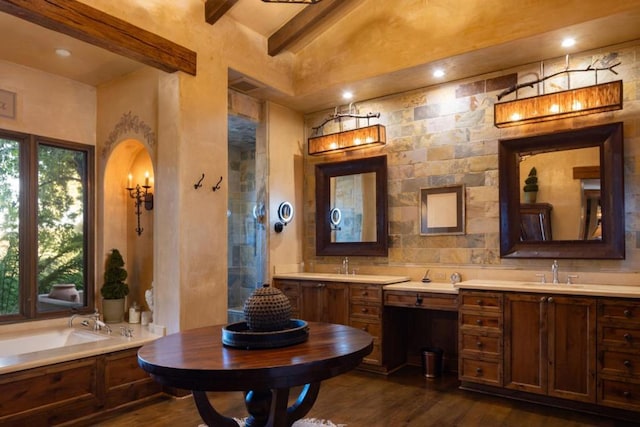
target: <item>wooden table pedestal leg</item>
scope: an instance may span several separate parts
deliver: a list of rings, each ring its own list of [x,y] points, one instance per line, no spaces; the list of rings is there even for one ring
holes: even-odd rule
[[[234,419],[223,416],[216,411],[211,404],[205,391],[192,391],[197,408],[201,417],[207,426],[212,427],[239,427],[238,423]]]
[[[305,385],[299,395],[295,403],[288,408],[289,388],[274,389],[270,391],[250,391],[245,394],[245,404],[250,415],[247,419],[246,423],[246,427],[291,427],[293,423],[307,414],[314,404],[319,392],[320,386],[320,382]]]

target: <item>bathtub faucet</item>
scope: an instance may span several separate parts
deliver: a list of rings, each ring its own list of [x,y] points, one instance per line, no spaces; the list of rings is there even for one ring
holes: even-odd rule
[[[68,327],[73,327],[73,320],[77,317],[85,319],[82,323],[85,326],[89,326],[89,320],[93,320],[93,331],[99,331],[103,328],[107,333],[111,334],[112,331],[110,327],[100,320],[100,315],[97,309],[94,313],[90,315],[86,315],[74,314],[70,317],[68,323]]]

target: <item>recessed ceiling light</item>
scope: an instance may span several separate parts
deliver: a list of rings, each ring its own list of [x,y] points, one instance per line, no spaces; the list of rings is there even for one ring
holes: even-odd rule
[[[57,55],[61,57],[67,57],[71,56],[71,52],[67,49],[63,48],[58,48],[54,50],[56,54]]]
[[[562,47],[570,47],[574,46],[576,42],[574,38],[564,38],[561,44]]]
[[[353,93],[349,91],[344,91],[342,95],[343,99],[348,100],[352,99],[353,97]]]
[[[435,69],[433,72],[433,76],[437,78],[444,77],[445,75],[445,74],[444,70],[440,69]]]

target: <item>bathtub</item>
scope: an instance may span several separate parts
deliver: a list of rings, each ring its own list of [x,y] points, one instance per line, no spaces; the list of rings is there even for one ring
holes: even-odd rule
[[[137,348],[160,337],[146,326],[124,324],[109,324],[114,333],[110,335],[103,331],[94,331],[78,322],[72,328],[68,327],[68,318],[0,326],[0,425],[40,427],[82,421],[83,425],[110,412],[143,404],[148,400],[162,395],[163,387],[137,366]],[[124,337],[119,327],[130,327],[133,331],[133,337]]]
[[[67,326],[68,318],[16,325],[8,325],[0,327],[0,375],[6,373],[102,354],[141,346],[160,337],[152,328],[138,324],[109,324],[113,331],[110,335],[103,331],[94,332],[88,328],[78,324],[71,328]],[[133,328],[133,337],[125,337],[121,335],[121,327]]]

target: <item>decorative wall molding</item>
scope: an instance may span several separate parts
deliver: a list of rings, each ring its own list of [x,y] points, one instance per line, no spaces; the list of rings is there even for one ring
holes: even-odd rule
[[[137,115],[133,115],[131,111],[128,112],[124,113],[109,135],[105,143],[102,153],[103,157],[106,157],[116,143],[121,139],[124,134],[131,133],[142,135],[148,146],[151,151],[155,151],[156,137],[155,133],[150,126],[140,119]]]

